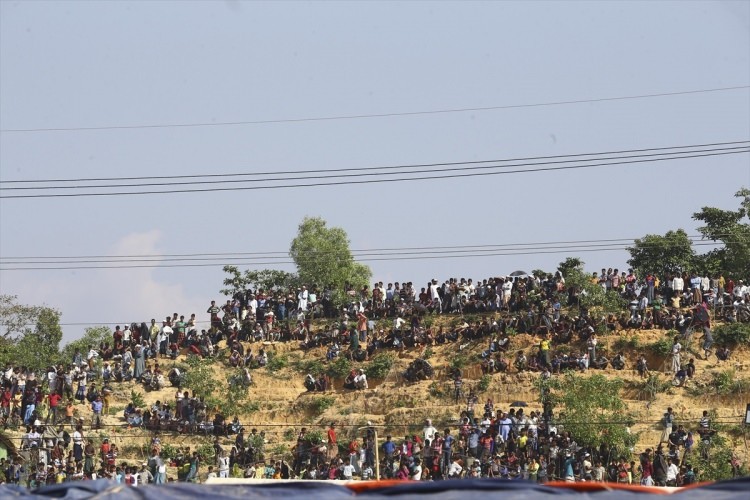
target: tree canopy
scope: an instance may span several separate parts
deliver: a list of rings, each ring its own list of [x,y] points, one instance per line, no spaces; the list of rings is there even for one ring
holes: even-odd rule
[[[342,228],[334,227],[327,227],[326,221],[318,217],[305,217],[299,226],[297,235],[291,243],[289,253],[297,266],[298,276],[301,282],[341,290],[348,284],[356,287],[360,287],[368,284],[372,274],[368,266],[356,262],[351,253],[347,234]]]
[[[61,314],[57,310],[44,306],[31,306],[19,304],[16,296],[1,295],[0,300],[0,323],[4,329],[0,340],[0,366],[10,363],[28,367],[35,370],[39,370],[59,359],[60,342],[62,338],[62,330],[59,323]]]
[[[229,275],[223,281],[224,288],[220,291],[225,295],[234,296],[250,288],[260,288],[265,290],[284,289],[305,284],[343,293],[347,284],[357,288],[368,285],[372,274],[368,266],[355,261],[350,249],[347,233],[340,227],[327,227],[326,221],[318,217],[305,217],[299,226],[297,236],[291,241],[289,254],[298,268],[296,273],[273,269],[251,270],[240,271],[239,267],[228,265],[222,269]]]
[[[627,262],[636,272],[640,277],[650,273],[661,276],[686,271],[692,268],[695,255],[690,238],[682,228],[674,231],[668,231],[664,236],[651,234],[635,240],[633,246],[628,248],[631,257]]]
[[[739,208],[734,211],[721,209],[713,207],[703,207],[700,211],[693,214],[693,219],[705,223],[697,229],[705,239],[723,243],[724,247],[710,253],[711,259],[706,261],[705,266],[712,266],[707,271],[716,273],[720,269],[729,276],[737,278],[746,277],[750,274],[750,189],[741,189],[734,196],[741,199]]]

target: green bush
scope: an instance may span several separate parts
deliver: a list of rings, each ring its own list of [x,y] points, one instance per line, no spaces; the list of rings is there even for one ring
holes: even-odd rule
[[[488,390],[491,383],[492,379],[491,375],[487,374],[486,374],[484,375],[483,375],[478,384],[477,388],[478,392],[485,392]]]
[[[163,443],[161,446],[161,452],[160,457],[165,461],[172,459],[177,456],[177,449],[172,445],[168,443]]]
[[[646,346],[648,350],[657,355],[666,357],[671,353],[673,342],[669,337],[662,337],[656,341]]]
[[[347,377],[352,369],[352,365],[349,359],[343,356],[339,356],[328,365],[326,370],[326,374],[333,378],[337,378],[341,379]]]
[[[297,360],[292,363],[293,368],[297,371],[304,374],[311,374],[316,377],[323,373],[325,370],[325,366],[321,360],[317,359],[310,359],[306,360]]]
[[[215,450],[213,444],[209,443],[204,443],[197,447],[196,451],[202,463],[213,463],[216,459],[215,454]]]
[[[712,374],[712,379],[709,383],[709,386],[716,394],[724,396],[737,395],[745,394],[750,392],[750,379],[737,378],[736,372],[733,370],[726,370]]]
[[[450,361],[450,367],[453,369],[460,370],[467,366],[469,359],[463,354],[456,354]]]
[[[366,374],[369,378],[380,379],[385,378],[393,365],[395,358],[391,353],[380,353],[374,357],[365,369]]]
[[[738,323],[731,323],[718,326],[713,331],[714,340],[719,344],[726,345],[731,345],[746,344],[750,342],[750,324]]]
[[[271,372],[276,372],[288,366],[289,362],[287,356],[283,355],[279,355],[275,353],[269,353],[268,358],[268,362],[266,366],[267,370]]]
[[[310,409],[316,414],[322,414],[326,410],[334,406],[335,402],[335,398],[331,396],[322,396],[310,400],[308,404]]]
[[[135,408],[144,408],[146,405],[144,397],[142,393],[134,390],[131,390],[131,401],[133,404]]]
[[[613,347],[616,351],[631,350],[639,349],[640,345],[638,338],[634,336],[630,336],[628,337],[618,337],[614,342]]]

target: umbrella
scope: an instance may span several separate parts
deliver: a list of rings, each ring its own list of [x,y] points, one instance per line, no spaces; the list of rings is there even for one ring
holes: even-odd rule
[[[527,403],[523,401],[515,401],[510,404],[510,407],[527,407]]]
[[[518,270],[511,273],[510,276],[513,277],[527,276],[529,274],[524,271]]]

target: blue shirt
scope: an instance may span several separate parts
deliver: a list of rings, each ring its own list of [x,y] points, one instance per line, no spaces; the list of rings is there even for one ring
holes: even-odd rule
[[[453,440],[454,440],[453,436],[449,435],[448,435],[444,437],[443,444],[443,449],[447,451],[451,450]]]
[[[396,446],[394,442],[389,440],[383,443],[383,449],[386,454],[392,454],[395,452]]]

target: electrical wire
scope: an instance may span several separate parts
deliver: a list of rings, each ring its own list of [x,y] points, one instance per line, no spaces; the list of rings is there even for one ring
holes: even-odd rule
[[[278,185],[230,187],[195,189],[179,189],[166,191],[108,192],[100,192],[42,194],[0,196],[0,199],[70,198],[98,196],[124,196],[160,194],[160,195],[188,193],[220,192],[275,189],[302,188],[329,186],[353,185],[446,179],[462,178],[483,176],[572,170],[643,163],[659,162],[704,157],[710,157],[737,154],[742,154],[750,152],[750,148],[737,151],[730,151],[689,155],[667,158],[653,158],[606,163],[596,163],[585,165],[573,165],[541,168],[526,170],[512,170],[496,172],[479,172],[445,175],[436,175],[406,178],[354,180],[335,182],[320,182],[304,184],[288,184]]]
[[[750,85],[742,85],[716,88],[701,89],[599,98],[555,101],[495,106],[471,107],[401,112],[344,115],[317,117],[310,117],[241,121],[205,122],[102,126],[80,127],[57,127],[1,129],[0,133],[25,133],[124,130],[209,127],[294,123],[347,120],[413,116],[473,112],[528,108],[632,100],[733,91],[749,89]]]
[[[416,250],[428,250],[486,248],[498,248],[522,246],[538,246],[599,243],[622,242],[632,242],[639,238],[628,237],[606,239],[553,241],[541,242],[466,245],[407,247],[395,247],[360,249],[349,250],[354,255],[364,252],[383,252]],[[7,260],[69,259],[95,259],[146,258],[152,257],[166,260],[170,257],[207,257],[214,256],[218,257],[233,256],[256,256],[279,255],[288,256],[288,250],[283,251],[245,252],[199,253],[163,254],[100,255],[66,256],[22,256],[0,257],[0,261]],[[315,256],[326,255],[332,253],[340,253],[336,251],[331,251],[315,250],[304,253]],[[706,238],[702,235],[688,235],[687,238],[691,240],[702,240]],[[718,234],[717,237],[731,236],[729,234]]]
[[[743,145],[747,146],[750,141],[730,141],[724,142],[635,149],[559,155],[538,156],[497,159],[431,163],[405,164],[399,165],[372,167],[357,167],[333,169],[316,169],[306,170],[251,172],[210,174],[200,174],[157,176],[118,177],[78,178],[37,179],[17,180],[0,180],[0,184],[35,183],[99,182],[129,181],[138,180],[159,180],[201,178],[216,178],[254,176],[306,174],[322,173],[322,174],[339,172],[404,169],[467,165],[508,162],[525,162],[537,160],[550,160],[562,158],[576,158],[586,156],[621,155],[628,153],[642,153],[654,151],[681,150],[704,148],[713,148],[721,146]],[[674,151],[663,155],[685,153],[689,151]],[[593,159],[579,161],[596,161],[597,157]],[[1,188],[6,190],[12,188]]]
[[[489,252],[478,254],[426,255],[422,254],[413,256],[395,255],[383,257],[366,257],[358,256],[359,260],[363,262],[409,260],[427,260],[453,258],[471,258],[504,256],[557,254],[574,252],[579,253],[584,252],[621,251],[627,249],[630,245],[611,248],[588,248],[568,247],[556,249],[545,249],[530,251],[511,251]],[[133,265],[102,265],[43,267],[1,267],[0,271],[16,271],[20,270],[29,271],[102,269],[128,269],[151,268],[196,267],[223,267],[227,262],[213,262],[215,263],[177,264],[163,264],[157,263]],[[251,266],[293,264],[295,261],[268,261],[264,262],[252,261],[235,262],[234,266],[247,265]],[[707,243],[695,243],[696,246],[716,246],[717,243],[705,242]],[[77,264],[81,262],[70,262]]]

